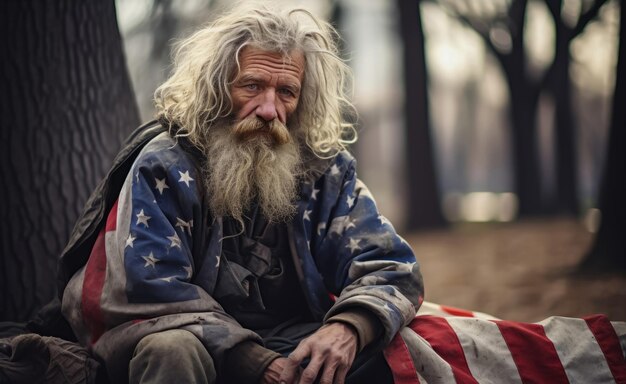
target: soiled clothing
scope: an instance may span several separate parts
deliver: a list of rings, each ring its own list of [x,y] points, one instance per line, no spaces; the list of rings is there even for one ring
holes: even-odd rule
[[[25,384],[37,383],[62,384],[97,384],[98,371],[100,364],[92,357],[87,349],[75,343],[55,337],[47,337],[32,333],[25,333],[10,338],[0,339],[0,383]]]
[[[194,335],[187,331],[178,329],[174,329],[149,335],[143,338],[137,345],[129,365],[129,384],[136,384],[189,383],[200,384],[212,384],[216,382],[216,373],[212,359],[202,344]]]
[[[315,323],[306,305],[305,298],[299,283],[287,239],[287,229],[285,223],[272,223],[267,220],[255,203],[245,216],[243,224],[228,218],[224,218],[224,234],[222,258],[240,265],[251,271],[258,286],[258,293],[236,305],[224,306],[225,311],[234,317],[241,325],[258,333],[263,339],[266,348],[252,342],[244,342],[233,349],[226,360],[226,371],[229,378],[236,378],[239,383],[258,382],[263,371],[273,359],[292,351],[299,341],[319,328],[323,324]],[[369,344],[380,332],[378,320],[365,310],[354,308],[336,316],[328,321],[342,321],[353,326],[359,337],[359,345],[363,346]],[[276,347],[270,340],[277,337],[284,339],[287,344]],[[287,335],[284,334],[286,328],[294,328],[299,331],[295,334],[287,329]]]
[[[302,321],[312,321],[312,317],[306,306],[306,300],[299,283],[287,239],[287,229],[285,223],[271,223],[267,221],[256,205],[247,213],[243,227],[233,219],[224,218],[224,235],[222,257],[229,261],[240,265],[251,271],[258,286],[258,291],[242,302],[234,305],[224,306],[225,310],[235,318],[242,326],[256,331],[264,329],[271,329],[288,320],[300,316]]]
[[[91,198],[61,259],[62,299],[63,313],[80,342],[89,347],[105,363],[110,379],[115,382],[128,381],[128,365],[138,342],[148,335],[172,329],[184,329],[196,336],[211,355],[219,378],[225,368],[226,358],[239,348],[264,348],[262,336],[238,322],[235,307],[258,296],[261,286],[250,267],[224,257],[225,218],[211,215],[201,180],[202,157],[165,132],[145,140],[146,131],[153,132],[154,126],[145,128],[121,153],[108,177]],[[310,173],[300,181],[296,216],[284,225],[287,236],[280,236],[286,243],[308,314],[314,322],[353,321],[363,350],[379,350],[389,343],[398,330],[412,319],[423,298],[423,285],[419,267],[409,246],[378,211],[369,191],[356,175],[355,161],[348,152],[342,152],[325,162],[305,155]],[[364,343],[368,331],[357,331],[360,326],[374,323],[374,332],[380,332],[373,342]]]

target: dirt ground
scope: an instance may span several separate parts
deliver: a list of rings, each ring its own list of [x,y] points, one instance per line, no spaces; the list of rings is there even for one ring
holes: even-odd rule
[[[610,320],[626,321],[626,274],[608,273],[601,275],[583,275],[571,273],[590,245],[593,237],[578,221],[570,219],[551,219],[527,221],[503,224],[468,224],[451,229],[404,234],[407,241],[411,244],[422,267],[426,288],[426,300],[434,302],[487,313],[503,319],[530,322],[536,322],[553,315],[579,317],[592,314],[606,314]]]

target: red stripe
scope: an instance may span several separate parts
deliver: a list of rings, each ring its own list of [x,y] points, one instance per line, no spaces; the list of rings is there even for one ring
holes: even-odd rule
[[[425,315],[418,317],[409,324],[410,328],[427,340],[438,355],[451,365],[453,374],[458,384],[471,383],[478,383],[472,375],[466,360],[465,355],[457,335],[445,318]]]
[[[624,358],[618,337],[615,330],[606,316],[602,315],[596,315],[584,318],[589,328],[594,335],[606,359],[607,363],[616,383],[626,383],[626,361]]]
[[[415,366],[414,365],[409,351],[404,341],[398,332],[389,344],[383,351],[385,359],[391,369],[394,380],[394,384],[415,384],[420,383]]]
[[[524,383],[569,383],[565,371],[552,341],[546,336],[544,328],[538,324],[522,323],[507,321],[494,321],[497,325],[510,351],[511,355],[518,370],[520,377]]]
[[[444,305],[440,305],[441,310],[445,312],[454,316],[467,317],[474,317],[474,313],[473,312],[457,308],[446,306]]]
[[[91,332],[91,344],[95,343],[104,332],[105,329],[100,301],[105,280],[106,274],[106,262],[105,235],[107,231],[115,230],[116,225],[117,207],[117,200],[111,210],[107,218],[106,226],[100,232],[93,247],[88,261],[86,265],[82,290],[81,305],[82,303],[83,320]]]

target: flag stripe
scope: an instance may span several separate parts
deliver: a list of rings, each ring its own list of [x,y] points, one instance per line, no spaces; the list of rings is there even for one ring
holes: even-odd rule
[[[547,337],[542,326],[537,324],[533,324],[517,323],[509,321],[495,321],[510,351],[518,370],[520,376],[523,382],[536,383],[569,383],[568,379],[552,341]]]
[[[622,350],[615,330],[611,324],[605,316],[591,316],[584,319],[591,332],[593,333],[600,348],[605,357],[606,361],[616,383],[626,383],[626,361],[623,357]]]
[[[384,350],[384,356],[391,369],[394,380],[394,384],[415,384],[420,383],[417,375],[417,371],[414,365],[407,347],[400,334],[396,334],[389,345]]]
[[[100,302],[101,295],[106,273],[105,236],[105,230],[103,227],[97,238],[86,266],[85,275],[83,282],[81,301],[84,321],[91,333],[90,342],[95,343],[104,331],[104,327]]]
[[[444,305],[440,305],[441,310],[442,310],[448,314],[455,316],[468,317],[475,317],[473,312],[471,311],[461,309],[453,307],[446,306]]]
[[[508,347],[502,336],[498,327],[494,322],[477,319],[471,319],[458,317],[456,318],[448,318],[448,322],[456,333],[463,348],[466,359],[471,372],[476,380],[481,383],[522,383],[522,382]]]
[[[413,361],[413,365],[417,370],[418,377],[422,383],[455,383],[452,367],[440,356],[435,352],[430,344],[422,337],[416,333],[409,327],[404,327],[399,332],[403,339]]]
[[[117,200],[109,213],[105,226],[98,235],[85,268],[85,276],[83,282],[81,301],[83,314],[83,318],[91,333],[90,341],[93,345],[105,331],[103,318],[101,304],[101,298],[106,276],[106,261],[105,240],[106,232],[115,230],[116,226],[117,208]]]
[[[626,322],[622,321],[612,321],[610,322],[614,330],[614,331],[618,337],[618,341],[622,351],[622,355],[624,359],[625,362],[626,360]]]
[[[413,321],[409,326],[416,332],[429,342],[433,349],[446,361],[451,365],[456,382],[460,384],[471,383],[477,383],[477,381],[473,378],[465,357],[463,350],[458,337],[446,319],[424,315],[419,318],[419,321]]]
[[[605,358],[594,336],[583,319],[575,318],[555,317],[551,317],[539,323],[543,327],[546,335],[552,342],[556,349],[569,381],[575,383],[608,383],[613,382],[613,378],[608,366]]]

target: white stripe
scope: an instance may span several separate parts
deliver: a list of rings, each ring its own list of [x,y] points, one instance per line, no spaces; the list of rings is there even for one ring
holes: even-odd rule
[[[128,304],[125,290],[127,280],[124,265],[124,252],[132,218],[132,185],[134,180],[134,176],[131,168],[122,187],[118,198],[118,202],[116,224],[116,231],[105,232],[106,268],[106,276],[103,288],[101,302],[101,306],[103,310],[104,321],[108,324],[117,324],[126,320],[125,314],[118,306]],[[116,316],[121,313],[121,316]]]
[[[490,314],[482,313],[484,312],[478,312],[474,311],[473,314],[475,318],[486,320],[502,320]]]
[[[69,281],[64,291],[62,301],[62,313],[71,325],[78,339],[83,345],[87,345],[91,342],[90,337],[90,333],[83,321],[82,306],[82,291],[86,266],[84,266],[79,269]]]
[[[440,305],[432,302],[424,301],[418,310],[417,316],[428,315],[442,317],[447,317],[452,316],[451,314],[442,310]]]
[[[615,321],[611,323],[618,337],[624,358],[625,360],[626,358],[626,322],[616,321]]]
[[[432,384],[443,383],[441,384],[456,383],[451,366],[436,353],[428,342],[408,327],[405,327],[400,330],[400,334],[405,342],[409,351],[418,375],[420,382],[426,382]]]
[[[454,315],[442,309],[440,304],[437,304],[432,302],[424,301],[420,307],[416,316],[429,315],[443,317],[452,317],[456,315]],[[482,312],[470,311],[473,317],[488,320],[499,320],[498,318],[488,314]]]
[[[457,335],[464,352],[470,371],[479,383],[522,383],[516,366],[505,341],[500,332],[498,327],[494,322],[475,318],[450,317],[445,318]]]
[[[543,325],[547,336],[554,344],[558,355],[564,368],[570,383],[613,383],[614,379],[603,354],[594,336],[583,319],[579,319],[562,317],[551,317],[537,324]]]

